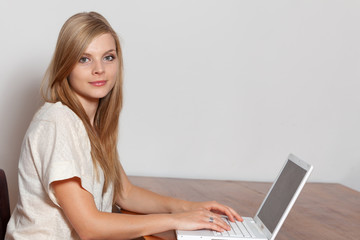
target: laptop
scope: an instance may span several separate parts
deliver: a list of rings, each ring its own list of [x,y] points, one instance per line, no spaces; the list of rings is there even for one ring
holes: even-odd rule
[[[177,240],[232,240],[239,239],[273,240],[276,236],[289,212],[307,180],[312,172],[313,166],[300,159],[292,154],[290,154],[284,164],[281,170],[262,203],[256,214],[253,218],[249,217],[243,217],[243,222],[239,222],[231,223],[224,215],[224,220],[228,222],[232,229],[229,231],[219,232],[208,230],[184,231],[180,230],[176,230]]]

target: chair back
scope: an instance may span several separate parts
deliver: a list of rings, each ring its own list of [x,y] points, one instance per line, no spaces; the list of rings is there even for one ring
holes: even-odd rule
[[[0,228],[0,239],[4,239],[8,222],[10,218],[10,213],[9,196],[7,182],[5,173],[2,168],[1,170],[0,168],[0,219],[1,223]]]

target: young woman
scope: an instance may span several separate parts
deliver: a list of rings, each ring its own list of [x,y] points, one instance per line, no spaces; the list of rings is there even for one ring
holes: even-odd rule
[[[191,230],[207,228],[218,231],[230,230],[229,226],[220,218],[218,214],[225,214],[233,221],[243,219],[232,209],[216,202],[192,202],[159,195],[131,184],[120,164],[117,151],[118,125],[119,114],[122,106],[122,55],[118,37],[104,17],[96,12],[77,14],[68,19],[60,31],[54,55],[46,75],[47,86],[43,86],[45,103],[35,115],[24,138],[19,164],[19,200],[8,225],[6,239],[128,239],[174,229]],[[146,215],[132,215],[111,213],[113,204],[130,211]]]

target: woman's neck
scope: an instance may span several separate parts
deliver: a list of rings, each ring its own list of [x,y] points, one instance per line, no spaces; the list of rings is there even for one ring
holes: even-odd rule
[[[95,101],[88,102],[90,101],[81,102],[82,105],[89,119],[92,126],[93,126],[94,122],[94,120],[97,110],[99,104],[99,100]]]

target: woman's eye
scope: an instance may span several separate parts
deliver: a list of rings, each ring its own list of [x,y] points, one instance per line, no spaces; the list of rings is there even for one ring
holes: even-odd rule
[[[111,55],[104,57],[104,60],[109,61],[113,61],[115,58],[115,56]]]
[[[90,59],[86,57],[81,57],[83,58],[80,58],[79,62],[82,63],[86,63],[90,61]]]

